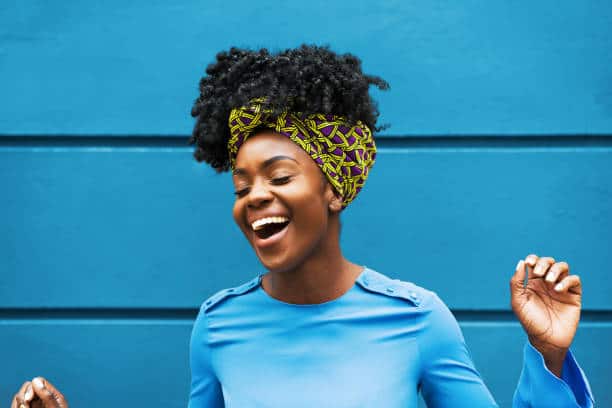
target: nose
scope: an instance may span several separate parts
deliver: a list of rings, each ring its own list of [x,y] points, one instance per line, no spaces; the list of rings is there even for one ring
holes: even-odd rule
[[[268,203],[272,200],[273,197],[270,191],[263,182],[258,182],[253,184],[248,195],[248,201],[247,203],[250,208],[256,208]]]

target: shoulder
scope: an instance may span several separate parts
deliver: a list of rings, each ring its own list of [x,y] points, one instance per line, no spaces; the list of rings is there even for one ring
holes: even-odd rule
[[[217,292],[204,301],[200,310],[200,314],[205,314],[218,307],[226,300],[233,297],[243,296],[253,290],[260,285],[261,277],[259,274],[258,276],[238,286],[224,289]]]
[[[390,297],[397,298],[407,301],[424,316],[427,316],[427,326],[431,328],[435,327],[445,329],[443,330],[454,329],[457,325],[456,320],[447,306],[435,292],[422,287],[410,282],[391,278],[388,276],[368,268],[367,267],[356,282],[367,291]]]
[[[398,298],[410,302],[413,306],[421,308],[427,308],[431,306],[439,299],[435,293],[411,282],[391,278],[388,276],[366,267],[356,282],[363,288],[368,291],[390,297]]]
[[[394,279],[367,268],[357,281],[364,289],[387,296],[404,299],[410,302],[420,314],[421,318],[420,323],[422,331],[419,337],[426,344],[429,351],[449,348],[462,347],[464,339],[456,319],[448,307],[435,292],[426,289],[411,282]]]
[[[197,315],[192,329],[192,333],[191,337],[192,341],[192,348],[195,342],[207,341],[208,335],[209,313],[214,309],[219,307],[228,299],[235,297],[243,296],[258,287],[260,283],[261,276],[258,276],[238,286],[220,290],[205,300],[202,304]]]

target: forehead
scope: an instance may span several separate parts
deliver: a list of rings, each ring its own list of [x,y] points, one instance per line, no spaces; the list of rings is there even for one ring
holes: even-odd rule
[[[310,161],[316,166],[314,162],[305,151],[286,136],[271,130],[265,130],[250,136],[242,145],[238,151],[236,158],[236,168],[247,166],[252,163],[253,164],[261,163],[271,157],[279,155],[288,156],[301,163]]]

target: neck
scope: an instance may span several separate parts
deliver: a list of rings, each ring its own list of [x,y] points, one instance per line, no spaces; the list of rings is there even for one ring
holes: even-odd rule
[[[363,268],[344,258],[339,243],[339,226],[333,228],[327,239],[322,242],[304,262],[289,270],[268,273],[263,277],[262,284],[263,289],[272,297],[287,303],[300,304],[315,304],[327,302],[340,297],[352,287]]]

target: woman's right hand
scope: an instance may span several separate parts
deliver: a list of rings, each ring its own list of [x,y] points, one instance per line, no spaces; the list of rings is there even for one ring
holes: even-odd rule
[[[45,379],[41,377],[35,377],[32,381],[25,382],[14,397],[12,403],[11,408],[68,408],[68,404],[64,396],[50,383]]]

